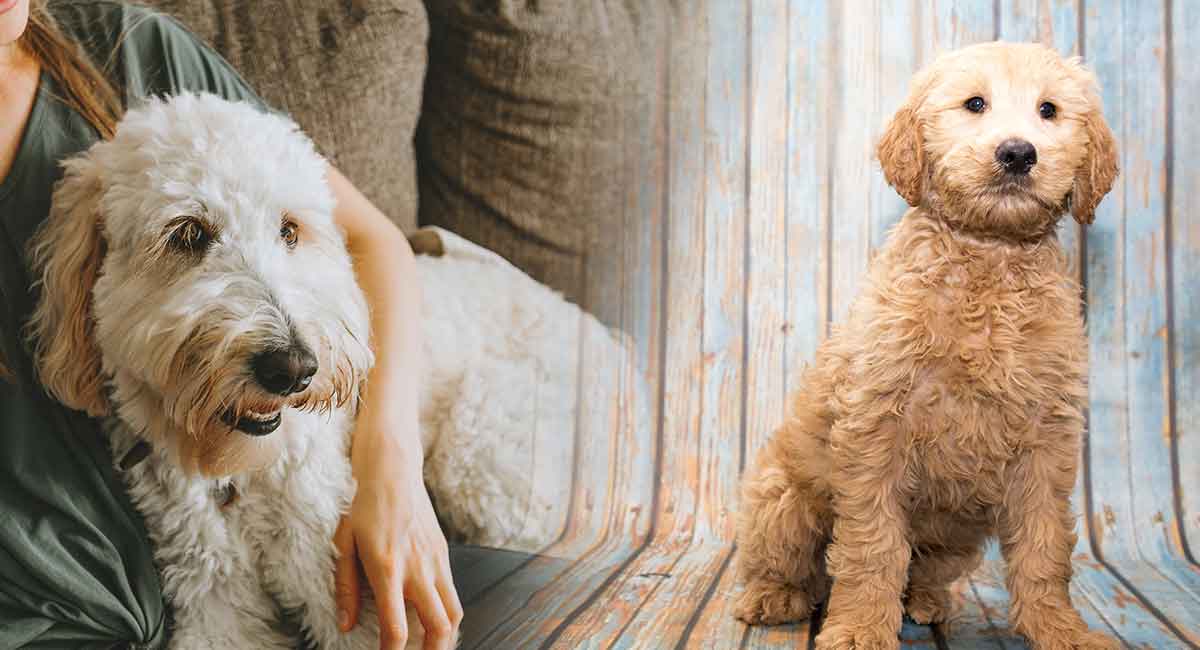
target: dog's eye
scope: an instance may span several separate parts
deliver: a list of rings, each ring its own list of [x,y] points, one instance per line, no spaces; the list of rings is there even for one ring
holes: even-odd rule
[[[280,229],[280,237],[289,248],[293,248],[297,245],[298,239],[298,233],[299,227],[292,219],[285,218]]]
[[[973,113],[981,113],[986,107],[986,102],[982,97],[976,96],[968,99],[964,104],[964,108]]]
[[[193,253],[205,251],[211,242],[211,234],[199,220],[194,218],[182,218],[171,232],[169,243],[172,248],[182,252]]]
[[[1047,120],[1052,119],[1056,116],[1057,110],[1056,106],[1050,102],[1043,102],[1039,107],[1039,113],[1042,118]]]

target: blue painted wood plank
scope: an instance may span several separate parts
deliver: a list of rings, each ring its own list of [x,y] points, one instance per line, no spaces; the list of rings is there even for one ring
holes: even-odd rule
[[[1080,41],[1078,25],[1080,0],[1005,0],[999,3],[1000,12],[998,38],[1005,41],[1028,42],[1039,42],[1052,47],[1064,54],[1078,54]]]
[[[1133,524],[1140,547],[1152,562],[1170,555],[1166,531],[1175,526],[1173,479],[1169,470],[1173,432],[1169,416],[1170,380],[1167,362],[1166,146],[1167,103],[1165,69],[1166,23],[1162,5],[1139,3],[1134,11],[1125,12],[1124,39],[1135,46],[1124,49],[1126,71],[1123,80],[1126,90],[1121,113],[1123,178],[1121,188],[1125,195],[1124,240],[1127,274],[1125,280],[1126,305],[1125,340],[1127,353],[1132,479],[1134,501]]]
[[[749,3],[708,0],[709,55],[705,131],[707,196],[704,213],[704,296],[702,330],[703,392],[700,439],[700,480],[702,512],[697,513],[697,541],[733,542],[736,523],[732,507],[737,503],[743,421],[745,261],[747,246],[748,119]]]
[[[873,108],[879,103],[880,18],[881,14],[879,0],[854,3],[835,3],[834,13],[838,42],[835,59],[835,72],[840,82],[833,86],[834,100],[830,181],[832,186],[830,234],[831,244],[830,292],[833,323],[839,323],[844,319],[856,294],[869,259],[871,232],[872,193],[869,189],[878,176],[873,150],[880,119],[871,119],[880,113]]]
[[[906,619],[903,621],[900,633],[901,645],[904,649],[925,650],[938,650],[938,645],[933,631],[929,626],[916,624]]]
[[[1174,489],[1170,458],[1173,434],[1170,423],[1167,354],[1165,215],[1166,151],[1165,17],[1161,4],[1113,2],[1088,3],[1086,55],[1097,67],[1106,104],[1106,114],[1121,144],[1122,176],[1088,236],[1089,321],[1092,335],[1091,464],[1094,530],[1103,532],[1097,539],[1103,559],[1126,580],[1132,590],[1194,642],[1200,639],[1200,622],[1193,613],[1200,608],[1199,575],[1172,550],[1169,532],[1174,526]]]
[[[752,643],[752,633],[763,629],[762,625],[751,627],[735,618],[733,611],[740,588],[737,578],[733,548],[729,547],[724,567],[713,578],[707,591],[697,597],[698,609],[688,630],[679,642],[687,647],[702,650],[721,650],[738,646],[744,643]],[[793,637],[788,647],[794,647],[807,641],[807,635]]]
[[[1194,398],[1200,394],[1200,308],[1200,294],[1195,287],[1200,274],[1200,168],[1200,127],[1195,118],[1200,112],[1200,48],[1196,37],[1200,32],[1200,4],[1192,0],[1175,0],[1171,6],[1171,63],[1172,81],[1170,110],[1172,114],[1171,190],[1172,244],[1171,257],[1173,276],[1172,292],[1174,311],[1172,336],[1174,355],[1175,432],[1183,539],[1178,540],[1180,550],[1187,542],[1190,559],[1194,564],[1200,556],[1200,401]]]
[[[711,0],[706,4],[708,53],[703,105],[705,161],[704,190],[706,198],[698,225],[702,232],[703,307],[700,322],[700,358],[688,364],[701,370],[701,395],[698,432],[666,430],[663,437],[698,442],[698,450],[680,450],[689,467],[684,474],[664,477],[666,481],[679,481],[698,491],[689,531],[683,526],[662,541],[662,560],[675,555],[669,578],[660,582],[626,624],[616,643],[617,647],[650,638],[661,644],[673,644],[686,635],[697,606],[729,560],[736,524],[735,517],[743,436],[746,285],[748,159],[750,111],[749,58],[750,5]]]
[[[930,61],[939,53],[948,50],[957,49],[970,44],[996,40],[995,3],[991,0],[931,0],[927,2],[918,2],[914,4],[922,14],[924,33],[918,44],[922,48],[921,59],[924,63]]]
[[[669,118],[671,148],[667,242],[666,344],[662,441],[654,539],[561,631],[560,643],[605,646],[618,641],[625,633],[642,634],[652,628],[666,637],[683,634],[690,608],[648,605],[648,599],[662,598],[669,604],[681,598],[694,607],[728,549],[702,543],[705,538],[731,542],[731,512],[740,458],[744,235],[746,91],[745,87],[747,9],[737,2],[677,6],[675,27],[692,35],[672,41]]]
[[[786,329],[788,298],[788,186],[789,48],[790,6],[786,3],[759,1],[750,5],[750,35],[746,53],[751,57],[749,69],[750,117],[747,137],[749,186],[747,194],[746,321],[747,333],[745,380],[745,465],[752,464],[756,452],[786,415]],[[809,244],[820,247],[821,242],[814,240]],[[800,295],[799,299],[811,299],[812,295]],[[814,257],[806,255],[809,265]]]
[[[1119,184],[1097,208],[1095,221],[1086,231],[1088,257],[1086,266],[1089,343],[1089,456],[1086,460],[1092,467],[1091,495],[1092,511],[1086,514],[1091,518],[1098,553],[1105,554],[1134,546],[1131,527],[1124,524],[1131,521],[1132,499],[1129,490],[1125,346],[1125,307],[1123,286],[1126,272],[1123,253],[1123,206],[1126,198]],[[1121,147],[1125,144],[1119,118],[1124,91],[1122,80],[1121,30],[1118,5],[1110,8],[1105,19],[1101,19],[1099,7],[1089,7],[1086,30],[1087,38],[1093,44],[1086,53],[1086,61],[1095,71],[1100,81],[1100,92],[1107,116]],[[1111,465],[1101,472],[1097,460],[1111,459]],[[1119,528],[1108,523],[1118,521],[1124,525]]]
[[[789,2],[787,73],[788,91],[786,191],[786,235],[787,249],[785,299],[787,317],[784,354],[786,389],[788,393],[796,388],[795,382],[801,368],[813,358],[820,341],[824,338],[830,313],[829,296],[829,232],[831,192],[829,174],[833,128],[834,74],[832,68],[835,35],[832,29],[830,2]]]

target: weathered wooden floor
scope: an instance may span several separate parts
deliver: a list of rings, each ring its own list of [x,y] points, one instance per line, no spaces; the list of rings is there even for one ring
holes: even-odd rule
[[[578,421],[573,484],[562,488],[571,505],[561,538],[537,556],[457,548],[456,563],[467,611],[465,648],[596,647],[805,648],[815,628],[809,624],[750,629],[731,618],[733,524],[740,470],[782,416],[794,369],[809,359],[831,322],[842,316],[873,248],[903,211],[903,203],[883,181],[870,152],[880,127],[905,94],[908,78],[938,49],[998,38],[1043,41],[1083,56],[1100,74],[1108,118],[1121,144],[1123,175],[1086,233],[1068,225],[1063,234],[1081,265],[1092,359],[1090,433],[1075,501],[1081,516],[1073,597],[1091,626],[1109,630],[1131,647],[1180,648],[1200,645],[1200,342],[1200,89],[1200,1],[1141,1],[887,2],[691,0],[674,3],[675,25],[660,61],[662,89],[651,128],[626,134],[630,191],[624,229],[592,261],[588,303],[630,333],[635,345],[627,358],[591,358],[581,340],[581,363],[595,364],[611,381],[579,386],[584,398],[615,405]],[[1024,648],[1008,629],[1001,563],[994,555],[964,588],[965,616],[946,640],[939,631],[908,625],[904,633],[910,647]]]

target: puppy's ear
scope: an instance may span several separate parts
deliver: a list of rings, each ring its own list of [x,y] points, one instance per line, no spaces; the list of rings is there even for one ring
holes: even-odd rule
[[[1084,121],[1084,128],[1089,141],[1085,158],[1077,172],[1069,199],[1071,212],[1076,221],[1085,225],[1093,223],[1095,209],[1106,194],[1110,191],[1119,172],[1115,139],[1103,116],[1101,109],[1097,106],[1087,116]]]
[[[918,112],[919,97],[914,94],[893,116],[877,146],[877,155],[887,182],[912,206],[918,205],[924,192],[924,184],[926,169],[922,130]]]
[[[95,326],[92,307],[92,290],[98,276],[106,248],[99,208],[102,186],[98,165],[84,157],[65,162],[66,174],[55,189],[51,211],[46,222],[35,236],[30,249],[31,265],[40,296],[27,330],[33,346],[34,360],[40,380],[49,393],[65,405],[97,417],[109,414],[109,407],[101,371],[101,356],[94,338]]]

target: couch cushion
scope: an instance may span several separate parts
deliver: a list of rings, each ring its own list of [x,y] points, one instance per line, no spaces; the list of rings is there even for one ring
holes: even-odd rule
[[[430,24],[430,61],[417,140],[421,199],[419,213],[420,224],[442,226],[497,251],[531,275],[578,302],[584,291],[587,256],[613,237],[601,237],[619,227],[626,198],[628,155],[641,155],[652,146],[643,140],[647,98],[657,90],[655,58],[665,30],[664,3],[610,0],[426,0]]]
[[[406,231],[414,228],[417,199],[412,139],[419,111],[426,56],[427,22],[421,0],[149,0],[146,5],[174,16],[224,56],[271,106],[288,111],[329,159],[379,207]]]

